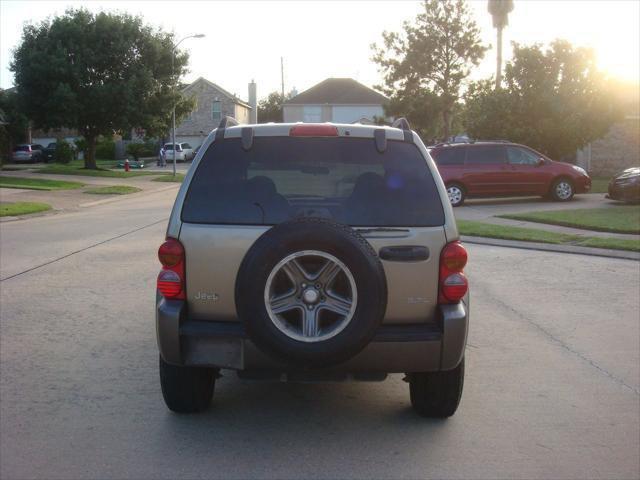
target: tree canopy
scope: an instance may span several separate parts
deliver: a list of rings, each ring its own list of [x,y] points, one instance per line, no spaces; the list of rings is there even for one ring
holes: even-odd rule
[[[26,141],[26,135],[28,127],[28,120],[21,109],[18,100],[17,93],[13,90],[8,90],[0,91],[0,111],[2,114],[2,119],[6,124],[0,126],[0,157],[9,157],[12,147],[17,143]]]
[[[556,40],[546,50],[539,44],[524,46],[514,43],[512,60],[505,65],[504,88],[494,91],[492,79],[473,83],[465,95],[466,109],[464,123],[467,133],[478,139],[507,139],[528,145],[556,159],[572,154],[588,143],[604,135],[620,115],[619,104],[614,99],[609,81],[596,67],[594,53],[590,49],[573,47],[568,41]]]
[[[174,36],[146,25],[139,16],[103,12],[94,14],[84,9],[70,9],[63,15],[24,27],[21,43],[15,52],[11,68],[15,75],[15,83],[21,107],[36,127],[47,129],[64,127],[77,129],[87,140],[88,154],[84,164],[88,168],[95,168],[95,145],[98,136],[125,132],[134,127],[141,127],[151,133],[167,128],[174,103],[179,115],[191,109],[189,100],[182,99],[178,88],[180,76],[187,70],[188,54],[176,51],[174,69],[172,63]]]
[[[267,97],[261,100],[258,104],[258,123],[267,123],[272,122],[279,123],[283,122],[283,103],[292,97],[292,92],[290,92],[283,97],[281,92],[275,91],[270,93]]]
[[[421,134],[428,136],[438,135],[441,139],[449,137],[452,117],[460,97],[462,85],[469,75],[472,67],[478,65],[486,50],[480,40],[480,32],[464,0],[424,0],[424,11],[417,16],[414,23],[404,21],[402,33],[383,31],[383,46],[371,45],[374,52],[373,60],[377,63],[384,78],[384,85],[379,87],[390,99],[387,115],[404,114]]]

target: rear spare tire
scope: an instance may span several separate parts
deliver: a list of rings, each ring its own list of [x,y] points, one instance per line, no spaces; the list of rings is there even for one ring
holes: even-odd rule
[[[239,318],[244,322],[248,335],[258,348],[272,357],[293,367],[326,367],[345,361],[359,352],[372,340],[385,314],[387,297],[386,279],[382,265],[375,251],[365,239],[350,227],[319,218],[303,218],[282,223],[265,232],[248,251],[239,269],[235,297]]]

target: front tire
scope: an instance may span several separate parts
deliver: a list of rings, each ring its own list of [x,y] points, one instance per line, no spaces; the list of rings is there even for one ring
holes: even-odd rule
[[[571,200],[575,192],[573,184],[568,179],[560,178],[554,182],[551,188],[550,194],[551,198],[555,201],[561,202],[565,202]]]
[[[160,382],[164,400],[168,408],[177,413],[194,413],[201,412],[207,409],[211,401],[214,391],[215,381],[219,370],[210,368],[178,366],[167,363],[160,357],[159,362]]]
[[[409,374],[410,392],[411,403],[415,411],[422,416],[433,418],[446,418],[452,416],[457,410],[462,394],[464,379],[464,357],[459,365],[452,370],[436,372],[422,372]]]
[[[447,192],[450,202],[453,207],[457,207],[462,205],[465,200],[465,190],[461,185],[456,183],[451,184],[447,185]]]

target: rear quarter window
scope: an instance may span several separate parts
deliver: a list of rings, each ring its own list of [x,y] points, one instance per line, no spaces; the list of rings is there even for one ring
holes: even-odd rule
[[[506,163],[506,156],[503,146],[477,145],[478,146],[468,147],[465,163],[473,165],[486,164],[501,164]]]
[[[432,156],[438,165],[463,165],[465,160],[465,148],[461,147],[454,147],[450,148],[445,148],[437,150],[432,152]]]
[[[335,137],[319,138],[285,137],[255,137],[250,151],[243,150],[240,139],[227,139],[212,143],[205,153],[191,181],[183,204],[182,221],[189,223],[255,225],[272,225],[298,217],[323,217],[354,226],[435,226],[444,224],[444,212],[434,179],[420,151],[414,144],[390,140],[384,153],[377,152],[373,139]]]

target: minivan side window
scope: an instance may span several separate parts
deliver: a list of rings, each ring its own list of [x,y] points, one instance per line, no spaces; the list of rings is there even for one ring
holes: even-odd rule
[[[445,148],[433,153],[433,157],[438,165],[463,165],[465,157],[465,148],[461,147],[455,147],[453,148]]]
[[[520,147],[509,146],[506,147],[508,160],[510,164],[515,165],[537,165],[541,156],[536,155],[530,151]]]
[[[500,146],[484,146],[479,145],[467,148],[466,164],[476,165],[481,164],[501,164],[506,162],[505,156],[504,147]]]

